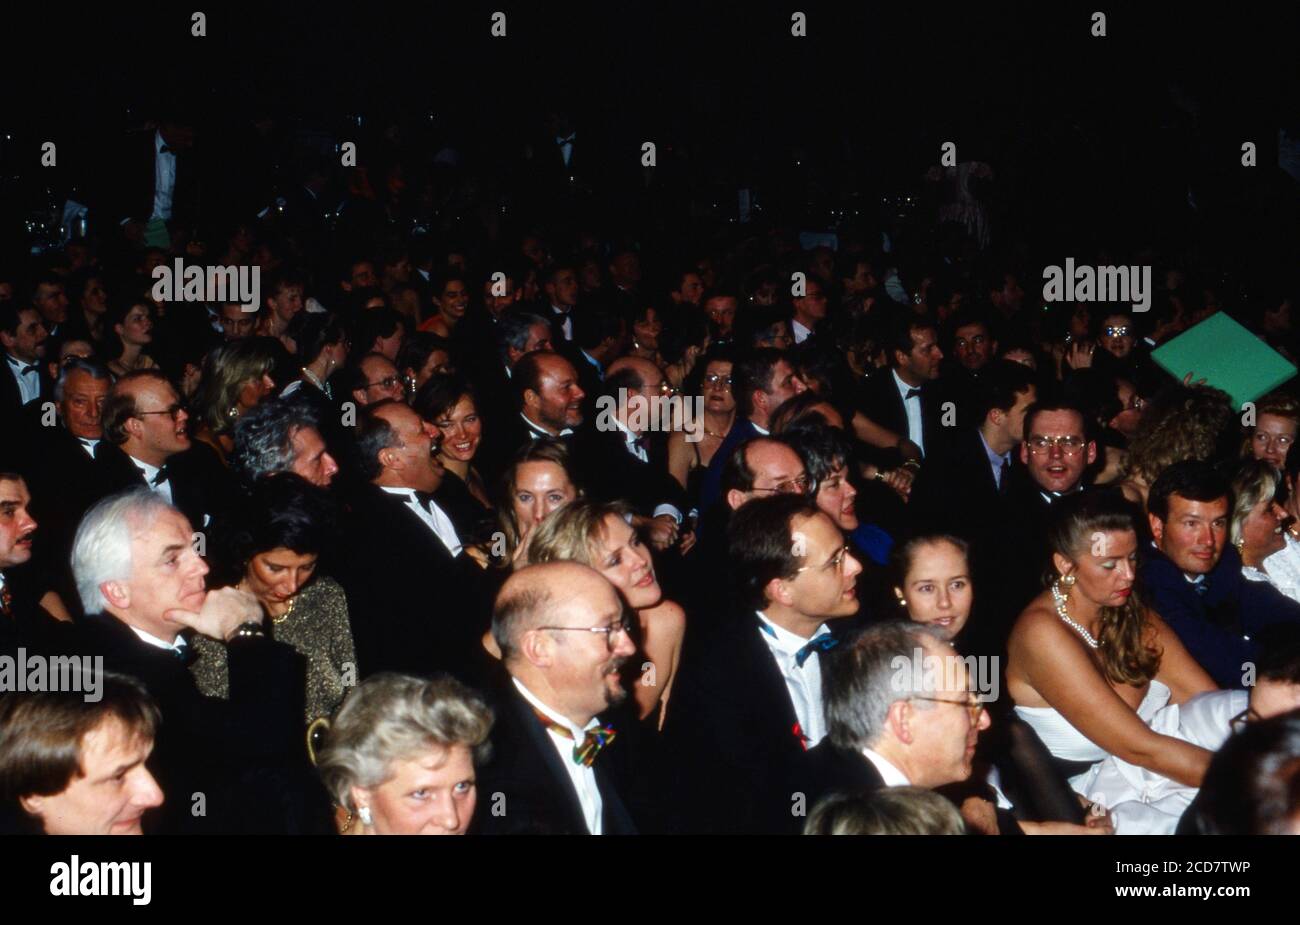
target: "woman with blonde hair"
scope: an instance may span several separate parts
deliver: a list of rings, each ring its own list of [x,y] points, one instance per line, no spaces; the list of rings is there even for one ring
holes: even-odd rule
[[[1291,599],[1300,601],[1300,542],[1282,528],[1289,515],[1285,507],[1288,496],[1286,484],[1281,473],[1266,459],[1253,459],[1242,466],[1232,483],[1234,503],[1229,528],[1229,538],[1241,556],[1243,574],[1248,580],[1267,582]]]
[[[236,421],[274,391],[275,383],[271,375],[276,365],[278,350],[277,342],[264,338],[249,338],[215,347],[204,359],[200,384],[193,403],[193,415],[197,422],[193,435],[195,440],[209,446],[223,466],[234,447],[233,430]]]
[[[334,719],[316,762],[323,784],[334,800],[341,834],[396,835],[464,835],[470,825],[476,807],[475,766],[487,759],[493,714],[478,695],[448,676],[425,679],[383,672],[368,678],[350,693]]]
[[[639,629],[638,641],[645,658],[640,675],[633,681],[634,695],[641,719],[652,718],[661,728],[671,687],[680,658],[687,617],[677,603],[666,599],[656,577],[651,553],[631,524],[632,508],[620,502],[604,503],[580,499],[561,508],[542,521],[529,540],[526,553],[529,564],[553,561],[576,561],[596,569],[618,589],[626,604],[636,612]]]

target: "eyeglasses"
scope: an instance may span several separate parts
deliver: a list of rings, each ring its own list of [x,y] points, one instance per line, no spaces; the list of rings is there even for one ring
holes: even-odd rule
[[[1260,716],[1253,707],[1249,707],[1229,720],[1231,733],[1238,734],[1243,731],[1250,722],[1261,720]]]
[[[615,646],[615,635],[621,635],[630,636],[631,621],[625,616],[619,623],[607,626],[586,627],[544,626],[537,627],[538,630],[563,631],[578,631],[605,635],[608,649],[612,652]]]
[[[1083,437],[1072,435],[1052,436],[1032,435],[1027,442],[1030,448],[1031,453],[1038,454],[1044,454],[1050,452],[1052,448],[1059,447],[1066,455],[1073,455],[1082,451],[1087,442]]]
[[[724,376],[717,374],[709,374],[704,377],[704,382],[708,387],[715,388],[729,388],[732,384],[732,378],[729,376]]]
[[[845,561],[850,552],[850,547],[846,545],[838,550],[832,558],[822,565],[812,565],[799,568],[795,570],[795,575],[810,570],[829,570],[833,568],[837,571],[842,573]]]
[[[984,703],[972,693],[965,702],[949,699],[914,695],[906,699],[949,704],[963,706],[968,712],[972,725],[978,724],[980,716],[985,708]]]
[[[174,421],[184,409],[180,403],[176,403],[165,409],[150,411],[137,411],[134,416],[141,417],[149,415],[160,415],[162,414],[169,415]]]
[[[367,387],[382,387],[386,389],[390,389],[399,384],[403,380],[397,375],[392,375],[375,382],[367,382]]]
[[[1129,336],[1131,329],[1127,326],[1108,326],[1103,329],[1106,336],[1115,337]]]
[[[802,474],[797,477],[780,482],[775,487],[767,488],[756,487],[751,490],[758,492],[770,492],[786,494],[806,494],[810,489],[812,482],[806,474]]]
[[[646,390],[650,392],[657,392],[661,395],[672,395],[677,393],[677,389],[665,380],[660,383],[657,387],[653,386],[649,386]]]

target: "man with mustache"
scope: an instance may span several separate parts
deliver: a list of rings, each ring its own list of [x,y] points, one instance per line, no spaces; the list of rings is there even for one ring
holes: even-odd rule
[[[566,561],[533,565],[515,572],[503,585],[494,607],[492,631],[508,676],[497,699],[492,761],[480,771],[477,830],[487,834],[530,833],[563,834],[638,834],[652,817],[640,796],[647,781],[653,779],[635,723],[603,723],[601,716],[627,699],[618,669],[637,652],[620,596],[606,579],[588,566]]]
[[[60,648],[58,633],[67,625],[55,621],[36,603],[40,595],[39,582],[31,573],[33,537],[38,525],[28,510],[31,500],[24,479],[16,473],[0,472],[0,654],[13,654],[20,647],[35,650],[51,651]]]
[[[1144,558],[1139,573],[1153,608],[1173,630],[1191,654],[1222,688],[1248,687],[1247,667],[1255,662],[1259,632],[1273,623],[1300,623],[1300,606],[1270,584],[1245,579],[1239,554],[1227,541],[1228,520],[1231,510],[1231,486],[1208,462],[1188,460],[1169,466],[1154,482],[1148,496],[1148,518],[1155,546]]]

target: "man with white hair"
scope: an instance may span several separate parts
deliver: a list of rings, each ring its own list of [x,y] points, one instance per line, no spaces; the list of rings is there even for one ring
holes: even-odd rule
[[[105,668],[139,678],[158,704],[163,720],[150,768],[169,797],[158,824],[163,832],[327,831],[328,805],[314,806],[315,791],[301,787],[308,774],[301,727],[306,669],[301,655],[266,635],[260,606],[252,594],[230,586],[209,592],[204,585],[208,568],[196,550],[189,520],[155,493],[141,487],[111,496],[92,507],[79,526],[73,545],[72,569],[87,618],[81,629],[78,653],[103,656]],[[226,644],[229,675],[229,699],[222,701],[201,696],[187,667],[193,656],[184,633],[198,633]]]

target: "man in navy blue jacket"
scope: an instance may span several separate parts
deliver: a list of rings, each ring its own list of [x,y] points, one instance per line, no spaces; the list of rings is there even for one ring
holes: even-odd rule
[[[1268,583],[1246,580],[1238,552],[1226,543],[1231,506],[1230,484],[1205,461],[1184,461],[1168,467],[1155,481],[1148,496],[1148,517],[1156,549],[1150,550],[1141,567],[1141,577],[1153,607],[1207,672],[1224,688],[1243,688],[1247,665],[1255,661],[1258,632],[1269,624],[1300,621],[1300,606]]]

